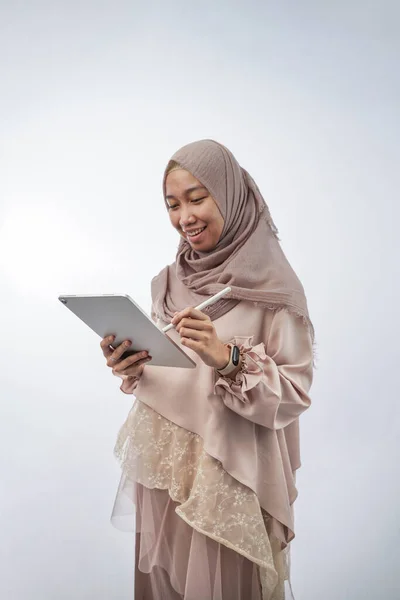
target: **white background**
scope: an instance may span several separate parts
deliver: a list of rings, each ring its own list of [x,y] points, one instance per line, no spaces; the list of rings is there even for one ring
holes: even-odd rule
[[[304,283],[317,333],[319,365],[315,378],[312,407],[302,418],[302,468],[298,480],[300,494],[296,506],[297,536],[293,546],[293,582],[296,600],[394,600],[399,597],[399,428],[399,248],[397,240],[399,212],[399,3],[355,1],[317,2],[222,2],[34,1],[0,1],[0,320],[2,340],[0,347],[0,597],[5,600],[133,599],[133,539],[111,528],[109,517],[120,472],[112,454],[115,437],[132,401],[118,391],[118,382],[104,365],[97,338],[57,301],[59,293],[128,293],[150,310],[149,279],[174,258],[177,239],[164,210],[160,186],[163,169],[171,154],[185,143],[209,136],[227,145],[260,185],[278,226],[285,252]]]

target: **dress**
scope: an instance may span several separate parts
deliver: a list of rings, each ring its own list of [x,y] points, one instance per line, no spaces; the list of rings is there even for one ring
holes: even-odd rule
[[[267,511],[261,502],[255,485],[246,485],[239,470],[234,472],[221,461],[217,452],[210,452],[206,444],[207,436],[174,422],[146,402],[146,387],[140,392],[141,383],[130,384],[130,389],[124,382],[120,388],[127,393],[135,393],[137,398],[118,436],[115,451],[123,469],[113,513],[113,523],[125,529],[129,515],[136,514],[136,545],[135,600],[288,600],[291,595],[285,582],[289,577],[289,545],[288,540],[292,537],[291,530]],[[213,381],[212,394],[238,419],[249,421],[231,409],[232,395],[240,396],[243,403],[254,400],[246,391],[251,380],[256,388],[261,385],[267,369],[259,370],[249,358],[237,382],[218,377]],[[242,338],[242,349],[260,364],[270,363],[265,353],[268,343],[258,348]],[[282,326],[282,319],[303,330],[303,322],[285,311],[281,311],[276,325]],[[294,387],[306,408],[307,389],[300,389],[301,376]],[[145,367],[150,383],[159,369]],[[252,426],[258,434],[266,427],[253,422]],[[273,320],[278,315],[270,315],[269,334]],[[304,373],[304,355],[299,370]],[[301,353],[310,348],[299,345]],[[288,424],[292,430],[296,417]],[[237,444],[240,453],[240,439]]]

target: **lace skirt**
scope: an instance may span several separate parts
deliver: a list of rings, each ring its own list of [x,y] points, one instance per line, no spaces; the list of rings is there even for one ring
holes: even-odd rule
[[[201,437],[170,422],[141,402],[136,401],[118,436],[115,452],[122,466],[122,476],[112,516],[113,523],[120,529],[136,530],[136,551],[135,600],[289,600],[294,598],[285,582],[288,578],[288,550],[281,551],[279,542],[269,533],[269,517],[260,507],[254,492],[230,476],[219,462],[203,450]]]

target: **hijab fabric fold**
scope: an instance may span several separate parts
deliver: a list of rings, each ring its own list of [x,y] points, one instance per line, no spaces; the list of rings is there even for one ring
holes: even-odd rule
[[[288,261],[280,246],[277,229],[271,217],[269,209],[256,184],[247,171],[241,167],[230,151],[222,145],[212,140],[202,140],[187,145],[176,152],[170,160],[164,173],[163,184],[164,200],[166,193],[166,178],[172,167],[178,166],[188,171],[206,187],[216,203],[224,219],[224,227],[219,241],[215,249],[207,253],[195,251],[183,237],[179,244],[175,262],[162,270],[152,281],[153,314],[168,323],[175,313],[185,308],[191,299],[194,306],[228,286],[232,288],[231,292],[218,302],[203,310],[213,320],[222,316],[243,299],[271,310],[285,309],[301,317],[308,327],[314,342],[314,329],[309,316],[306,298],[302,284]]]

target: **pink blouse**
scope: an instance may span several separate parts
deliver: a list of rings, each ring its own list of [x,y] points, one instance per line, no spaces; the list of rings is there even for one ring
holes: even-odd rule
[[[310,406],[309,392],[313,377],[313,347],[309,331],[302,319],[283,309],[273,312],[244,301],[214,322],[218,337],[225,343],[235,343],[243,350],[244,368],[235,381],[219,376],[215,370],[205,365],[192,350],[184,348],[197,365],[197,369],[164,368],[147,365],[140,380],[125,379],[120,387],[124,393],[133,394],[143,403],[171,422],[200,436],[203,441],[205,451],[220,462],[227,473],[249,488],[257,495],[261,508],[269,514],[274,522],[274,532],[284,547],[294,536],[292,505],[297,495],[295,484],[295,472],[300,464],[298,416]],[[179,344],[179,334],[173,329],[168,335]],[[158,322],[162,328],[166,323]]]

